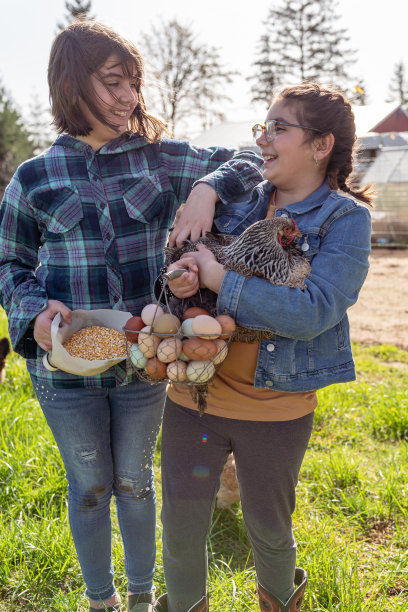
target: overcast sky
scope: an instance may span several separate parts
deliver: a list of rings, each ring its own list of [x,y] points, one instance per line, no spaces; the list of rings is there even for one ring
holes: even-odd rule
[[[180,0],[153,0],[149,2],[138,0],[92,0],[92,7],[97,19],[111,25],[137,44],[140,32],[149,30],[151,25],[161,18],[167,19],[175,17],[184,24],[192,27],[199,41],[218,47],[223,61],[232,70],[238,70],[241,74],[227,92],[233,99],[232,104],[222,104],[230,119],[237,120],[251,113],[249,85],[245,78],[250,74],[256,45],[263,31],[263,24],[270,6],[280,4],[277,0]],[[25,114],[34,94],[38,95],[43,105],[48,104],[46,73],[50,46],[57,31],[56,24],[63,19],[66,11],[64,0],[0,0],[1,17],[0,58],[0,78],[16,104]],[[388,0],[384,2],[369,0],[339,0],[336,11],[341,17],[338,26],[347,28],[351,39],[351,46],[358,50],[358,60],[354,68],[355,73],[364,79],[370,103],[383,103],[388,94],[388,88],[396,62],[403,61],[408,69],[408,0]]]

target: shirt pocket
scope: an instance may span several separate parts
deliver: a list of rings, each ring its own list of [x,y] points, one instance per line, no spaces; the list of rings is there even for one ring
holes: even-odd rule
[[[43,192],[37,192],[33,199],[33,211],[41,228],[51,234],[59,234],[67,232],[77,226],[82,220],[84,215],[81,201],[79,195],[72,189],[65,187],[49,189]]]
[[[163,197],[161,185],[159,179],[152,175],[146,175],[120,181],[124,201],[127,212],[130,218],[148,224],[161,214],[163,210]]]

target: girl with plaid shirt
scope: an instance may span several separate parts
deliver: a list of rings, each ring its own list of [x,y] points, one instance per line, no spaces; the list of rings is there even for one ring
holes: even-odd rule
[[[123,541],[128,582],[128,609],[134,612],[152,611],[155,549],[156,503],[151,462],[161,421],[165,386],[141,383],[125,361],[94,377],[80,377],[61,371],[48,371],[43,364],[44,351],[51,349],[50,326],[58,311],[69,324],[72,310],[110,308],[139,314],[143,306],[154,299],[152,287],[163,263],[163,248],[177,208],[187,199],[177,233],[181,241],[187,231],[194,239],[211,226],[215,202],[219,197],[229,199],[232,193],[243,193],[259,182],[261,160],[251,152],[240,153],[222,148],[198,149],[186,142],[162,138],[166,125],[147,111],[143,96],[143,60],[134,45],[106,26],[93,22],[77,22],[69,26],[56,37],[51,51],[48,72],[53,117],[59,136],[47,151],[19,166],[6,191],[0,210],[0,302],[8,314],[10,337],[15,351],[26,358],[34,389],[62,456],[68,479],[69,521],[92,610],[121,610],[113,580],[110,507],[111,496],[115,495],[118,519]],[[210,175],[195,187],[187,200],[193,184],[204,175]]]

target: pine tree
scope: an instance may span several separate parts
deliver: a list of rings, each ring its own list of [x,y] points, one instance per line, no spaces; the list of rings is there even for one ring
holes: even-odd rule
[[[168,122],[169,129],[173,135],[184,120],[188,120],[191,128],[191,120],[194,116],[200,123],[202,129],[206,129],[216,121],[222,120],[225,116],[219,109],[220,103],[230,99],[225,94],[225,85],[232,82],[233,73],[221,67],[219,52],[216,48],[197,43],[192,29],[183,25],[176,20],[171,20],[152,27],[151,32],[142,36],[141,43],[157,86],[157,91],[150,90],[153,108],[156,103],[158,108],[157,112]]]
[[[405,66],[402,61],[395,63],[394,69],[394,73],[389,86],[389,90],[390,94],[386,101],[391,102],[397,101],[400,106],[404,107],[408,106],[408,80],[405,73]]]
[[[24,122],[20,114],[15,107],[4,86],[0,82],[0,190],[3,191],[4,187],[7,185],[18,165],[33,155],[33,147],[30,141],[29,134],[24,126]]]
[[[92,0],[74,0],[72,3],[67,0],[65,2],[65,7],[68,13],[65,17],[66,23],[57,23],[58,30],[63,30],[66,26],[74,21],[79,20],[91,20],[96,17],[90,15],[91,10]]]
[[[254,82],[251,90],[253,103],[265,102],[268,107],[270,100],[272,91],[278,84],[280,79],[279,74],[279,67],[274,65],[272,61],[272,55],[271,38],[269,34],[263,34],[260,39],[257,52],[258,58],[254,63],[254,73],[247,79]]]
[[[268,37],[268,50],[262,43],[258,61],[254,66],[261,62],[264,67],[269,61],[269,69],[265,69],[265,75],[259,73],[259,82],[252,99],[253,102],[259,100],[260,92],[264,91],[262,98],[267,105],[271,96],[270,83],[270,74],[276,75],[275,79],[279,84],[294,83],[307,80],[316,80],[337,85],[345,89],[350,78],[346,67],[353,61],[355,52],[348,47],[349,38],[345,29],[337,26],[338,16],[335,12],[336,2],[332,0],[282,0],[282,4],[269,10],[264,38]]]
[[[51,130],[52,118],[49,109],[42,105],[39,98],[38,93],[34,93],[30,102],[29,109],[29,114],[27,126],[30,134],[30,140],[33,146],[34,154],[38,154],[49,146],[54,140],[56,135],[52,129]]]

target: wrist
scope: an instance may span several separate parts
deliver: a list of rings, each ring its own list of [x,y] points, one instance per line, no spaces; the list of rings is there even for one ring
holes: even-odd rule
[[[222,283],[225,274],[225,270],[222,264],[215,261],[208,266],[205,276],[203,280],[206,287],[216,293],[218,293]]]

